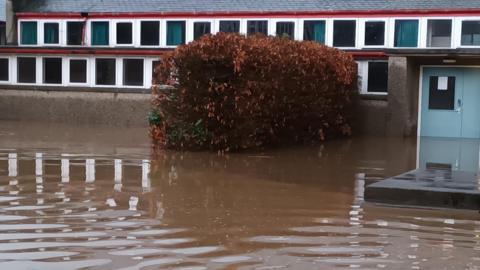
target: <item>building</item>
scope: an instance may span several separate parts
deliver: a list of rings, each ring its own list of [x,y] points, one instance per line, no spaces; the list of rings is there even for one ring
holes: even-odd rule
[[[5,45],[6,43],[6,27],[5,29],[6,15],[5,9],[6,7],[5,0],[0,0],[0,45]]]
[[[7,19],[7,45],[0,48],[0,85],[4,88],[26,89],[30,88],[85,89],[93,90],[120,89],[131,91],[147,89],[151,86],[152,67],[165,51],[198,38],[204,34],[217,32],[262,33],[268,35],[287,35],[296,40],[312,40],[350,52],[359,64],[359,86],[364,117],[360,120],[365,128],[389,135],[415,135],[480,138],[480,89],[480,70],[477,63],[480,52],[480,0],[286,0],[204,0],[200,2],[192,0],[51,0],[32,1],[20,0],[15,6],[8,0],[6,17],[12,17],[11,22]]]

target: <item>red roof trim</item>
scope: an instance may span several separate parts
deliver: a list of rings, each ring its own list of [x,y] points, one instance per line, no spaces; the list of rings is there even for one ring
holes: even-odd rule
[[[325,17],[353,17],[358,16],[371,17],[394,16],[404,17],[409,16],[463,16],[480,15],[480,9],[428,9],[420,10],[411,9],[407,10],[356,10],[334,11],[322,11],[270,12],[171,12],[167,13],[163,12],[117,13],[89,13],[88,18],[150,18],[154,17],[167,18],[230,18],[237,17],[239,18],[250,17],[316,17],[320,16]],[[26,12],[22,13],[17,13],[17,17],[21,19],[59,18],[82,18],[80,13],[37,13]]]
[[[63,55],[67,56],[72,55],[96,55],[129,56],[161,56],[167,52],[174,49],[154,49],[150,50],[120,49],[89,49],[51,48],[11,48],[13,47],[1,48],[0,46],[0,54],[16,54],[49,55]],[[386,58],[387,54],[382,51],[346,51],[351,54],[356,58]]]

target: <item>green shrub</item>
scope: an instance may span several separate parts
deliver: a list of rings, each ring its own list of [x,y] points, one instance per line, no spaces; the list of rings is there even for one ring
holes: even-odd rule
[[[157,142],[168,148],[227,150],[236,150],[290,143],[306,143],[340,135],[349,135],[351,131],[348,121],[348,112],[356,91],[356,64],[350,54],[312,42],[299,42],[284,38],[253,36],[246,37],[236,34],[220,33],[214,36],[209,35],[183,46],[166,55],[156,69],[155,80],[157,84],[172,85],[174,89],[167,89],[153,86],[153,106],[159,122],[151,121],[151,135]]]

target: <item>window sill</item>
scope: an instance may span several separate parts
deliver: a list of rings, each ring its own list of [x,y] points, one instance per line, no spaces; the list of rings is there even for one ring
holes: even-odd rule
[[[151,88],[135,88],[131,87],[127,88],[121,88],[113,86],[111,87],[97,87],[83,86],[85,87],[77,86],[62,86],[54,85],[50,86],[42,85],[40,86],[35,84],[11,85],[0,85],[0,90],[15,90],[38,91],[43,91],[47,92],[54,91],[60,91],[83,92],[87,92],[110,93],[124,93],[147,94],[151,94]]]
[[[360,99],[365,100],[387,100],[388,98],[388,94],[360,94]]]

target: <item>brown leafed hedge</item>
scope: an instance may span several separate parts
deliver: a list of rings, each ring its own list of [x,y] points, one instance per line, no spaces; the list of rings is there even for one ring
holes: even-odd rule
[[[199,40],[180,47],[165,56],[155,71],[155,84],[175,86],[169,90],[157,86],[153,86],[153,110],[150,116],[151,134],[155,141],[166,148],[185,149],[237,150],[282,144],[303,143],[322,140],[326,138],[351,134],[351,129],[348,120],[348,112],[357,88],[357,67],[350,54],[312,42],[293,41],[287,38],[269,37],[219,33],[205,36]]]

